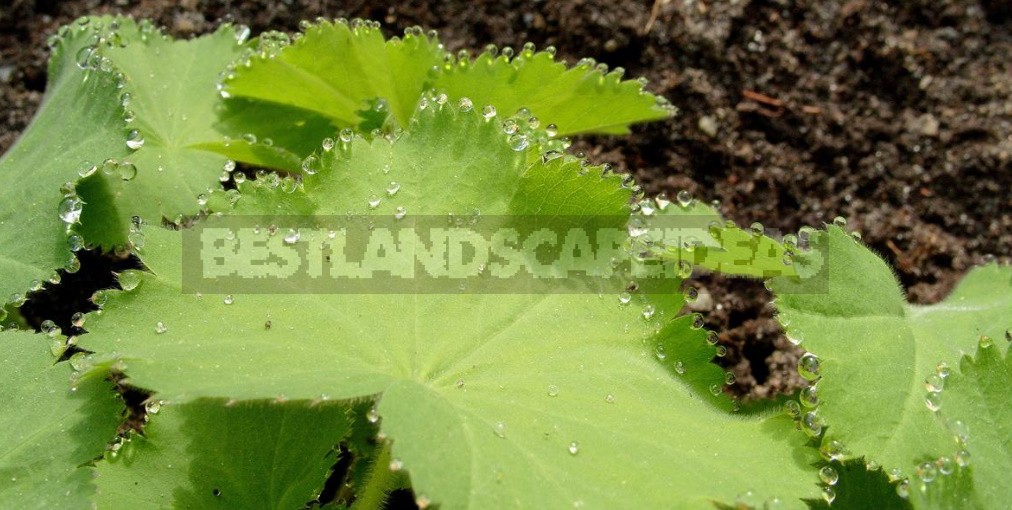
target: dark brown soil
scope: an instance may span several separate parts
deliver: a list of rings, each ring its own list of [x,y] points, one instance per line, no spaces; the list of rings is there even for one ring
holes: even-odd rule
[[[635,173],[650,192],[688,190],[703,200],[719,199],[723,213],[743,225],[756,221],[783,231],[824,223],[841,214],[895,269],[912,302],[938,302],[970,267],[990,254],[1008,260],[1012,247],[1012,16],[1005,0],[907,0],[902,2],[817,0],[665,0],[638,2],[571,0],[532,2],[432,1],[388,7],[382,2],[279,1],[125,0],[11,0],[0,11],[0,152],[10,146],[38,107],[45,85],[46,36],[81,14],[117,12],[152,18],[179,37],[204,32],[226,17],[252,26],[254,33],[267,29],[295,31],[300,20],[319,16],[376,18],[392,33],[415,24],[437,29],[449,49],[479,48],[488,43],[517,46],[529,40],[540,46],[553,45],[571,62],[585,55],[651,80],[651,89],[670,98],[683,112],[671,121],[638,127],[629,138],[589,138],[579,142],[592,158]],[[772,317],[768,293],[758,284],[707,276],[697,283],[710,295],[698,304],[730,350],[723,362],[737,371],[736,392],[756,397],[796,388],[800,383],[794,368],[796,356]]]

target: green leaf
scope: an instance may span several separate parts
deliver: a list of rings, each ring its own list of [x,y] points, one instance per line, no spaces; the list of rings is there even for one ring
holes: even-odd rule
[[[665,119],[674,111],[665,101],[643,90],[643,83],[630,80],[622,81],[622,71],[607,72],[605,68],[596,68],[587,60],[572,68],[554,60],[554,50],[535,53],[532,48],[524,48],[513,59],[484,52],[472,62],[466,60],[444,66],[434,83],[434,89],[446,93],[452,98],[468,97],[476,105],[493,104],[502,114],[511,115],[521,108],[526,108],[544,124],[556,124],[559,136],[590,132],[612,134],[624,134],[629,132],[629,125],[640,122]]]
[[[937,427],[925,402],[926,378],[934,374],[939,361],[954,360],[973,348],[976,334],[1000,335],[1012,310],[1012,269],[993,265],[977,268],[969,274],[946,300],[934,306],[907,305],[894,276],[882,260],[838,227],[830,226],[827,231],[812,234],[813,252],[798,252],[797,259],[817,252],[822,259],[821,271],[804,279],[783,277],[771,280],[780,316],[788,337],[801,342],[808,351],[817,355],[819,380],[815,386],[821,403],[815,412],[828,429],[822,445],[828,456],[864,456],[881,464],[886,470],[899,469],[905,477],[925,455],[936,456],[951,449],[951,436]]]
[[[368,22],[324,22],[306,27],[305,34],[289,46],[278,49],[274,40],[261,42],[261,51],[250,58],[249,65],[238,65],[225,83],[224,93],[229,97],[246,98],[298,108],[321,115],[341,127],[354,127],[360,122],[359,111],[365,109],[368,99],[385,98],[388,110],[402,126],[406,126],[422,92],[428,86],[430,69],[442,61],[442,50],[436,40],[410,30],[403,38],[385,41],[378,27]]]
[[[0,508],[92,508],[89,499],[94,492],[91,468],[86,465],[104,450],[107,442],[114,437],[122,405],[111,389],[111,384],[98,374],[78,380],[72,392],[69,382],[71,371],[67,363],[54,364],[46,342],[41,335],[19,332],[0,332],[0,344],[3,354],[0,376],[0,497]]]
[[[115,456],[108,455],[97,467],[98,508],[142,507],[147,508],[301,508],[318,497],[332,465],[336,462],[335,447],[350,432],[345,406],[329,403],[310,406],[305,403],[237,402],[204,399],[181,405],[156,402],[148,405],[150,422],[145,425],[144,435],[133,434]]]
[[[384,126],[387,114],[401,127],[405,127],[424,93],[445,93],[439,101],[469,99],[476,108],[493,105],[506,117],[525,107],[538,118],[543,129],[554,123],[552,137],[587,132],[626,134],[630,124],[666,118],[674,111],[664,100],[644,91],[642,82],[622,80],[619,70],[607,74],[585,62],[571,69],[554,60],[554,51],[536,53],[528,47],[510,59],[485,52],[473,61],[469,57],[458,61],[446,54],[437,40],[415,28],[406,30],[404,37],[384,40],[377,24],[359,20],[350,23],[322,21],[305,27],[305,33],[289,45],[287,34],[271,33],[261,36],[260,47],[244,65],[235,66],[222,86],[229,108],[218,127],[236,137],[249,133],[273,139],[273,150],[289,159],[308,155],[306,143],[316,143],[340,128],[360,128],[364,133]],[[237,160],[294,171],[299,169],[265,154],[252,154],[235,150],[227,153]],[[275,121],[266,125],[257,119],[276,114]]]
[[[673,356],[658,356],[655,347],[693,343],[706,350],[704,331],[690,328],[688,318],[674,319],[684,302],[680,295],[652,296],[636,291],[623,306],[616,292],[463,294],[459,293],[343,293],[307,294],[295,284],[266,293],[236,292],[230,297],[206,288],[202,295],[183,295],[182,233],[151,229],[142,259],[150,269],[134,292],[112,292],[102,315],[88,318],[89,334],[81,340],[100,362],[122,361],[129,382],[179,404],[199,398],[377,399],[382,430],[392,442],[392,465],[405,467],[417,495],[445,508],[532,507],[710,507],[714,501],[731,501],[751,489],[760,501],[777,496],[796,507],[817,494],[811,452],[785,416],[732,415],[727,399],[698,394],[699,383],[682,379]],[[258,238],[283,250],[284,230],[270,237],[270,223],[284,229],[285,214],[312,212],[311,225],[324,225],[328,214],[374,221],[406,221],[426,215],[445,219],[449,213],[494,225],[497,217],[516,218],[513,211],[591,216],[621,210],[628,196],[615,179],[602,179],[597,167],[579,177],[580,163],[528,163],[525,151],[512,151],[498,122],[448,107],[422,109],[415,125],[396,141],[358,139],[320,155],[323,169],[305,179],[305,192],[273,190],[268,177],[245,185],[236,211],[266,218]],[[329,236],[306,227],[297,242],[316,247]],[[718,370],[688,374],[719,386],[723,380]],[[212,216],[202,224],[206,229],[228,226],[229,216]],[[557,189],[544,193],[544,172],[558,172]],[[230,260],[229,266],[251,275],[255,267]],[[397,206],[407,208],[404,220],[393,220]],[[392,197],[384,191],[391,181],[401,184]],[[543,191],[525,198],[520,191],[534,188]],[[369,202],[373,193],[384,197],[374,208]],[[159,335],[154,325],[161,320],[168,330]]]
[[[797,236],[785,236],[786,242],[779,242],[764,234],[761,224],[753,225],[747,232],[730,221],[725,221],[714,208],[691,198],[681,198],[675,206],[664,196],[659,196],[653,201],[640,201],[640,213],[633,217],[642,225],[652,242],[648,250],[659,259],[683,263],[728,275],[767,278],[817,273],[823,264],[817,252],[810,253],[805,257],[799,258],[796,266],[794,256],[797,251]]]
[[[144,144],[120,160],[136,166],[136,175],[99,172],[92,179],[80,192],[87,202],[101,205],[85,212],[82,220],[88,240],[104,246],[115,244],[117,238],[102,236],[107,232],[126,232],[134,215],[152,223],[160,223],[163,218],[173,221],[180,215],[193,215],[199,212],[198,196],[220,188],[219,177],[228,158],[214,151],[224,146],[223,136],[213,129],[218,117],[215,109],[219,99],[216,84],[219,76],[230,62],[241,53],[234,27],[225,24],[212,34],[188,40],[174,40],[153,29],[147,21],[138,24],[127,18],[115,18],[119,26],[114,33],[121,44],[98,49],[124,77],[124,102],[133,120],[124,126],[128,134],[138,133]]]
[[[61,189],[64,184],[76,182],[80,177],[78,172],[101,164],[105,158],[123,156],[127,151],[124,142],[122,118],[118,100],[117,82],[111,73],[98,70],[82,70],[77,64],[77,57],[93,35],[92,28],[76,24],[61,31],[49,63],[49,81],[43,102],[33,121],[16,143],[0,160],[0,177],[5,183],[0,192],[0,242],[5,248],[0,258],[0,301],[14,294],[24,294],[33,280],[44,281],[72,259],[66,224],[57,212],[65,196]],[[125,239],[125,231],[119,233],[119,240]]]
[[[1009,396],[1012,392],[1012,357],[989,338],[979,341],[975,356],[963,355],[958,370],[953,370],[945,380],[937,416],[944,429],[956,438],[949,451],[935,459],[926,459],[929,465],[922,465],[910,482],[911,500],[920,508],[999,508],[1008,504],[1009,493],[1005,479],[1012,468],[1012,408],[1009,404]]]

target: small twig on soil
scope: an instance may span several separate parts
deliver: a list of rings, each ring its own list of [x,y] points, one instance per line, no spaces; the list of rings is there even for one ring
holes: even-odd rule
[[[772,107],[772,109],[759,106],[749,107],[745,109],[756,112],[762,115],[772,118],[776,118],[782,116],[785,111],[783,101],[755,91],[744,89],[741,95],[746,99],[750,100],[761,105],[767,105]]]
[[[742,91],[742,95],[746,98],[754,101],[772,106],[778,108],[783,107],[784,103],[780,100],[761,93],[746,89]]]
[[[640,35],[645,35],[649,33],[657,19],[661,6],[668,3],[669,0],[655,0],[651,9],[650,15],[647,22],[643,28],[640,32]]]

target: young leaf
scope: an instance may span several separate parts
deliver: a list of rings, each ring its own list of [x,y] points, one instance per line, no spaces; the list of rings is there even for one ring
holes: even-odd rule
[[[953,360],[972,349],[976,334],[1000,335],[1012,310],[1012,269],[993,265],[974,269],[945,301],[928,307],[906,304],[894,277],[884,262],[838,227],[830,226],[828,230],[812,234],[813,252],[821,254],[823,271],[806,279],[782,278],[772,279],[781,321],[789,337],[798,340],[813,356],[800,361],[802,374],[815,380],[819,405],[814,412],[828,428],[822,447],[829,457],[864,456],[881,464],[886,470],[899,469],[908,477],[912,466],[924,455],[936,456],[951,449],[951,436],[935,426],[924,398],[934,380],[924,378],[934,374],[938,361]]]
[[[408,31],[402,39],[385,41],[377,25],[364,21],[356,21],[352,23],[322,21],[318,24],[307,26],[304,35],[289,46],[265,48],[250,58],[249,65],[238,65],[224,85],[223,92],[226,97],[245,98],[294,107],[322,115],[341,127],[356,127],[361,120],[359,113],[370,99],[383,98],[389,111],[401,126],[406,126],[422,92],[428,86],[430,69],[442,61],[442,53],[437,41],[415,31]]]
[[[640,122],[664,119],[672,114],[673,110],[666,101],[643,90],[643,84],[636,81],[623,81],[621,72],[593,68],[591,63],[581,61],[576,67],[570,68],[554,59],[554,50],[538,52],[529,47],[522,50],[512,59],[484,52],[473,61],[465,60],[443,66],[443,71],[435,80],[434,89],[446,93],[452,98],[468,97],[477,105],[491,104],[504,114],[511,115],[524,106],[540,120],[543,126],[554,123],[560,136],[588,132],[612,134],[624,134],[629,132],[629,125]]]
[[[506,504],[524,507],[708,507],[714,501],[730,501],[751,490],[762,501],[777,496],[795,506],[816,494],[811,456],[787,417],[734,416],[697,393],[696,384],[682,381],[671,358],[656,355],[655,346],[705,342],[703,331],[690,328],[688,318],[672,320],[684,303],[680,295],[650,296],[638,291],[624,305],[618,295],[592,292],[475,294],[447,293],[301,293],[295,285],[268,293],[182,295],[180,233],[152,229],[142,258],[152,273],[143,275],[137,291],[112,293],[102,315],[89,319],[89,334],[82,340],[98,359],[121,359],[130,383],[159,392],[157,396],[179,403],[202,397],[233,398],[347,399],[377,396],[381,429],[392,441],[391,465],[409,473],[417,495],[445,508],[484,508]],[[509,146],[498,122],[448,108],[425,108],[414,125],[396,142],[357,139],[321,154],[322,168],[304,181],[307,192],[272,190],[271,178],[244,189],[236,211],[280,222],[288,211],[313,211],[317,223],[334,213],[376,221],[407,211],[401,219],[482,211],[468,217],[479,223],[518,210],[548,217],[564,214],[588,217],[624,209],[625,196],[617,179],[601,179],[599,168],[571,180],[565,173],[581,171],[579,163],[526,167],[526,153]],[[555,191],[523,198],[526,178],[538,183],[546,170],[562,173]],[[315,246],[327,237],[305,229],[300,236],[276,235]],[[208,218],[203,227],[227,226],[228,216]],[[385,199],[373,207],[369,196],[382,192]],[[253,266],[235,264],[242,274],[252,274]],[[257,234],[271,244],[270,227]],[[394,193],[384,192],[391,180],[399,184]]]
[[[95,500],[100,508],[120,506],[125,500],[147,508],[300,508],[318,497],[331,466],[336,462],[335,447],[349,432],[346,407],[329,403],[310,407],[304,403],[242,402],[229,404],[225,401],[199,400],[186,404],[148,404],[150,422],[145,425],[143,435],[136,434],[113,456],[98,464],[96,483],[100,492]]]
[[[84,466],[100,454],[115,434],[122,405],[112,392],[111,384],[98,374],[77,380],[72,391],[69,382],[71,371],[68,363],[55,364],[46,344],[39,335],[20,332],[2,332],[0,336],[0,348],[3,352],[0,373],[0,508],[91,508],[89,500],[95,489],[92,483],[92,468]]]
[[[215,86],[222,70],[239,54],[240,46],[233,26],[225,25],[212,34],[188,40],[173,40],[153,29],[149,23],[136,24],[130,19],[117,18],[107,21],[119,25],[112,34],[120,44],[97,49],[123,76],[126,84],[121,101],[127,111],[124,127],[132,153],[122,159],[120,166],[133,165],[127,171],[97,173],[81,192],[85,200],[96,205],[92,210],[86,209],[82,218],[86,239],[106,246],[115,240],[101,235],[110,230],[109,223],[116,222],[119,231],[126,231],[133,216],[139,216],[150,223],[160,223],[163,218],[173,220],[179,215],[193,215],[199,211],[198,196],[219,187],[219,177],[228,158],[211,151],[218,145],[224,145],[221,135],[213,129],[216,119],[215,107],[219,99]]]
[[[0,160],[0,177],[6,182],[0,189],[0,242],[5,248],[0,258],[0,301],[14,294],[23,295],[33,280],[44,281],[72,259],[71,247],[68,243],[68,226],[80,228],[82,201],[73,190],[73,184],[83,174],[96,171],[105,159],[126,155],[116,79],[111,73],[97,69],[82,70],[77,63],[80,58],[87,68],[90,55],[85,49],[93,33],[89,27],[76,24],[63,30],[53,49],[49,65],[49,81],[43,103],[32,122],[16,143]],[[109,233],[112,239],[125,240],[125,232]],[[61,187],[70,182],[70,186],[61,192]],[[73,244],[76,249],[82,243],[76,240]]]
[[[944,381],[944,390],[940,393],[938,417],[944,428],[957,439],[949,451],[934,459],[927,459],[928,464],[921,464],[910,481],[909,494],[916,506],[926,508],[997,508],[1007,505],[1009,495],[1005,479],[1012,468],[1012,448],[1008,439],[1012,436],[1012,408],[1009,404],[1009,396],[1012,392],[1012,359],[1006,346],[999,346],[990,338],[979,341],[975,356],[964,355],[960,361],[958,370],[953,369]]]
[[[664,101],[644,91],[641,82],[621,80],[621,72],[605,73],[586,64],[570,69],[555,60],[552,52],[536,53],[527,47],[512,60],[485,52],[473,62],[466,58],[457,62],[444,52],[436,39],[423,35],[419,28],[407,29],[403,38],[384,40],[377,24],[358,20],[351,23],[323,21],[305,26],[305,34],[289,45],[285,34],[261,36],[261,50],[250,57],[247,65],[237,65],[224,82],[222,92],[228,106],[219,127],[236,135],[246,133],[274,137],[275,150],[291,156],[305,157],[305,140],[318,140],[329,134],[325,119],[338,128],[358,127],[367,132],[384,124],[382,119],[388,115],[401,127],[405,127],[424,92],[446,92],[454,102],[467,97],[476,109],[489,104],[508,116],[525,106],[538,120],[538,124],[555,136],[584,132],[627,133],[629,124],[665,118],[674,110]],[[253,154],[229,153],[233,158],[267,166],[278,163]],[[265,114],[260,109],[280,114],[277,121],[266,126],[255,120]],[[292,132],[300,132],[300,138],[291,137]]]

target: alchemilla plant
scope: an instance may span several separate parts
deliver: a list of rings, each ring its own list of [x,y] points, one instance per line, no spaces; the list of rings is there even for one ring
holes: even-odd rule
[[[1012,269],[992,263],[972,270],[944,302],[927,307],[908,304],[891,270],[841,220],[775,238],[757,224],[741,229],[689,195],[646,197],[633,179],[570,152],[570,136],[585,133],[622,134],[634,123],[662,119],[674,109],[635,80],[588,59],[570,65],[531,45],[449,54],[435,35],[414,27],[388,39],[373,21],[316,20],[294,35],[271,31],[249,40],[249,29],[229,25],[193,40],[172,40],[147,22],[117,17],[84,17],[52,36],[48,92],[35,120],[0,163],[7,186],[0,192],[0,295],[5,295],[0,416],[0,506],[7,508],[382,508],[392,492],[410,490],[419,508],[769,508],[832,507],[1001,508],[1009,498],[1012,368]],[[697,295],[689,280],[700,269],[767,280],[787,336],[807,350],[797,369],[811,384],[793,398],[740,405],[721,390],[734,379],[710,361],[723,354],[699,316],[682,312]],[[76,335],[66,335],[50,320],[33,332],[19,312],[26,299],[81,267],[77,254],[86,249],[132,254],[141,268],[118,273],[116,287],[93,294],[95,310],[73,316]]]

